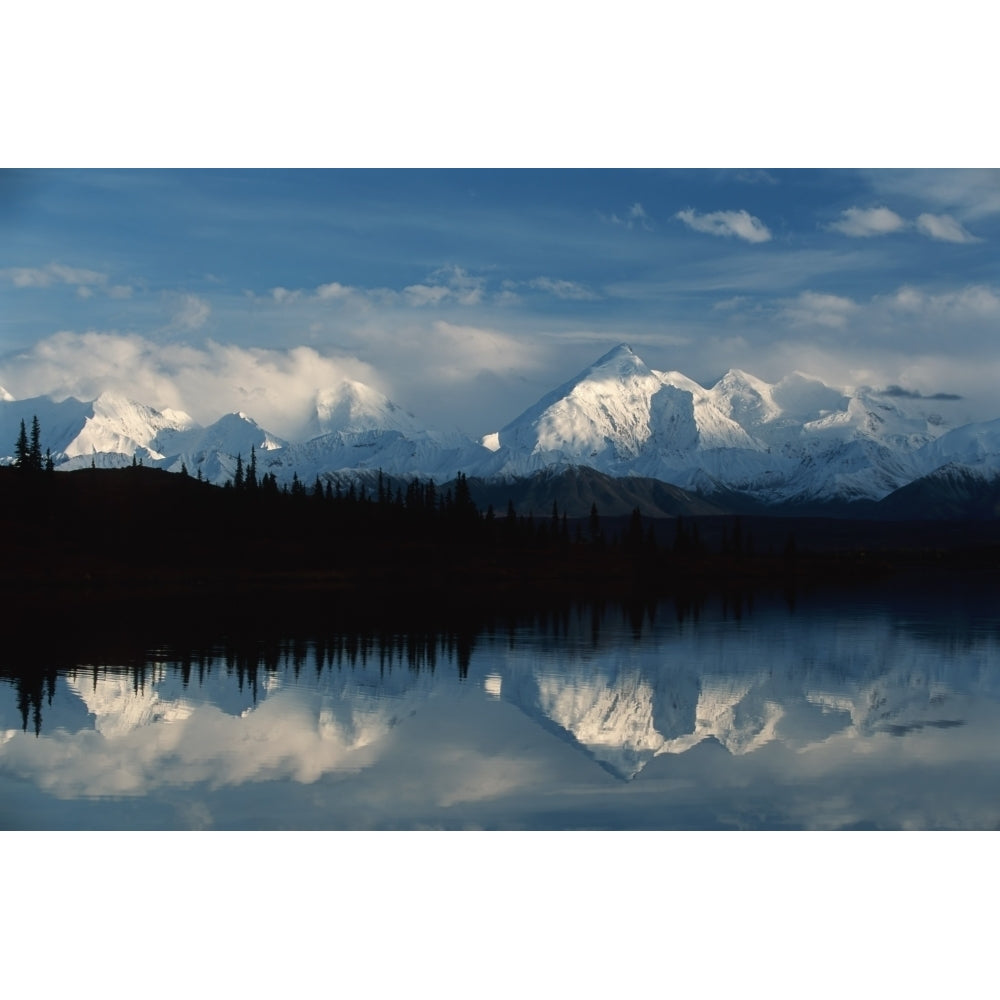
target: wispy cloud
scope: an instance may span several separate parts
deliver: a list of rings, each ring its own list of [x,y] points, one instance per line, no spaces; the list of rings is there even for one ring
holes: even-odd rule
[[[734,178],[737,182],[754,185],[761,184],[769,186],[775,186],[779,183],[777,179],[766,170],[760,169],[753,169],[751,170],[742,170],[735,173]]]
[[[946,214],[936,215],[929,213],[923,213],[916,219],[916,228],[922,233],[934,239],[954,243],[972,243],[981,242],[980,238],[973,235],[951,216]]]
[[[62,285],[76,286],[77,294],[82,298],[90,298],[98,290],[103,291],[113,298],[128,298],[132,291],[130,286],[120,284],[108,287],[109,276],[105,273],[86,268],[72,267],[54,262],[42,267],[14,267],[0,270],[0,278],[10,282],[15,288],[46,288]]]
[[[601,218],[610,223],[630,229],[638,227],[648,231],[653,229],[652,219],[641,203],[635,201],[622,216],[616,213],[606,216],[602,214]]]
[[[885,198],[904,196],[946,211],[966,222],[985,218],[1000,213],[1000,168],[983,169],[903,170],[875,170],[865,174],[873,188]]]
[[[970,285],[957,290],[930,294],[911,286],[903,286],[887,300],[891,309],[905,314],[935,321],[945,320],[956,321],[991,319],[1000,317],[1000,295],[997,290],[985,285]]]
[[[582,284],[572,281],[541,276],[523,283],[528,287],[541,291],[547,292],[561,299],[568,300],[595,300],[601,298],[593,290]]]
[[[480,304],[485,288],[485,279],[479,276],[472,275],[463,268],[453,265],[437,269],[429,275],[426,283],[420,283],[408,286],[403,289],[403,295],[410,304],[417,306],[435,305],[448,300],[469,306]]]
[[[408,285],[399,290],[387,288],[359,288],[334,281],[319,286],[313,291],[276,287],[270,290],[270,299],[281,305],[299,303],[304,301],[341,302],[353,301],[359,305],[409,306],[417,309],[454,304],[465,306],[476,306],[486,302],[488,287],[487,279],[457,266],[447,266],[430,273],[425,281]],[[499,289],[490,295],[489,302],[509,305],[523,301],[518,289],[528,289],[549,294],[563,300],[587,301],[600,299],[601,295],[585,284],[570,280],[543,275],[526,281],[502,280]]]
[[[419,306],[435,305],[451,296],[451,290],[446,286],[440,285],[415,284],[405,287],[403,293],[411,305]]]
[[[53,263],[41,268],[29,268],[23,267],[7,269],[2,273],[9,278],[16,287],[48,287],[54,284],[91,285],[104,284],[107,280],[106,274],[83,268],[75,268]]]
[[[197,330],[204,326],[212,312],[210,303],[205,299],[193,294],[177,293],[169,297],[171,315],[170,320],[170,327],[184,331],[192,331]]]
[[[807,291],[801,293],[798,297],[785,303],[782,311],[786,320],[793,326],[810,326],[815,325],[838,329],[845,327],[851,316],[857,312],[859,306],[852,300],[843,296]]]
[[[843,211],[840,219],[830,224],[828,228],[848,236],[865,238],[886,235],[907,228],[906,220],[885,206],[865,209],[854,206]]]
[[[772,233],[761,220],[751,215],[745,210],[712,212],[699,215],[695,210],[690,208],[675,213],[677,218],[696,231],[718,236],[734,236],[752,243],[766,242],[772,239]]]

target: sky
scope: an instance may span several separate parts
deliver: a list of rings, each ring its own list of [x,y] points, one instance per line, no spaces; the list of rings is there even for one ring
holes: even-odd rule
[[[293,437],[312,392],[348,377],[371,384],[430,426],[481,435],[497,429],[620,342],[627,342],[654,369],[680,371],[708,386],[733,366],[772,381],[796,369],[839,385],[898,386],[911,393],[961,395],[969,419],[1000,417],[994,387],[1000,377],[1000,257],[1000,169],[736,169],[401,168],[299,169],[14,169],[0,173],[0,385],[17,398],[50,393],[90,398],[111,387],[154,406],[184,409],[204,424],[231,410],[244,410],[273,432]]]

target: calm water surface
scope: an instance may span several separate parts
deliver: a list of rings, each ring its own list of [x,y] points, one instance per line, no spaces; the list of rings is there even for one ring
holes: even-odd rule
[[[995,592],[955,585],[917,591],[788,599],[758,596],[752,602],[715,599],[693,608],[669,602],[640,608],[586,608],[464,635],[337,635],[319,640],[291,637],[249,657],[214,647],[183,654],[165,647],[142,664],[83,663],[41,676],[9,669],[0,682],[0,827],[10,829],[310,829],[484,828],[495,829],[994,829],[1000,826],[1000,615]]]

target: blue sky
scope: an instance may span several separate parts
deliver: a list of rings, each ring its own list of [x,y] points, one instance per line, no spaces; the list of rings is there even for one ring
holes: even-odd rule
[[[111,386],[155,405],[181,407],[203,421],[242,408],[279,433],[293,433],[302,411],[293,399],[347,375],[373,384],[432,426],[460,428],[477,435],[493,430],[617,343],[626,340],[653,368],[679,370],[708,385],[732,366],[772,380],[796,369],[842,384],[900,385],[917,393],[961,393],[972,417],[1000,416],[993,399],[1000,366],[997,336],[1000,319],[1000,170],[582,170],[550,169],[110,170],[11,170],[0,176],[0,384],[17,397],[53,392],[87,397]]]

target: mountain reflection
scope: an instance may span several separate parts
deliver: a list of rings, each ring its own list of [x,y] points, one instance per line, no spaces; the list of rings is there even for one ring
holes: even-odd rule
[[[500,802],[511,795],[553,795],[545,776],[554,766],[601,790],[600,773],[623,785],[666,778],[665,765],[700,748],[723,747],[730,761],[780,751],[783,768],[825,776],[866,759],[885,762],[905,746],[911,762],[997,755],[984,726],[995,726],[1000,698],[1000,632],[988,601],[931,616],[920,600],[895,607],[883,600],[855,607],[799,602],[793,613],[783,599],[748,601],[729,598],[692,609],[668,605],[573,607],[531,620],[499,622],[472,632],[357,632],[238,644],[230,640],[202,649],[161,646],[140,663],[4,667],[0,689],[0,776],[25,781],[58,800],[152,797],[159,788],[218,790],[274,782],[301,786],[368,774],[393,785],[395,808],[428,808],[424,796],[450,811]],[[407,821],[354,814],[341,825],[407,825]]]

